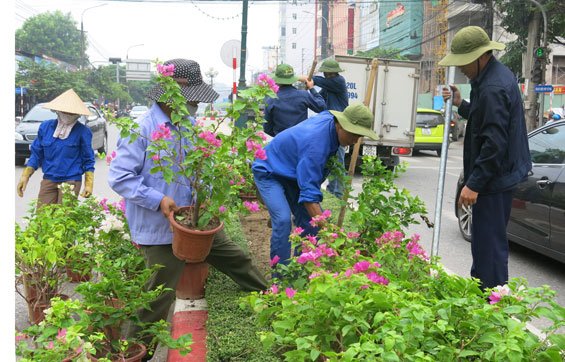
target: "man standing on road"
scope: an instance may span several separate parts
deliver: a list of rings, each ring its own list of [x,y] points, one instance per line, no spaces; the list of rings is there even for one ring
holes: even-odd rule
[[[169,214],[177,209],[177,202],[193,199],[190,187],[175,183],[167,184],[162,175],[150,173],[155,166],[147,150],[152,133],[162,127],[175,130],[177,126],[171,121],[171,108],[159,98],[166,92],[161,85],[156,85],[149,93],[148,97],[155,102],[148,111],[137,119],[142,137],[138,137],[133,141],[121,138],[118,142],[117,155],[110,165],[108,181],[111,188],[125,198],[127,219],[132,239],[141,249],[148,267],[157,264],[164,265],[152,277],[145,287],[150,291],[161,285],[172,290],[162,294],[150,304],[150,308],[139,312],[138,317],[143,322],[154,322],[167,319],[168,311],[175,298],[175,289],[186,263],[174,256],[172,249],[172,233],[168,218]],[[251,258],[221,230],[214,238],[211,250],[205,261],[230,277],[243,289],[249,291],[259,291],[267,288],[265,279],[253,264]],[[173,77],[181,86],[181,92],[187,103],[187,107],[191,115],[195,114],[199,102],[211,103],[219,96],[210,86],[203,82],[199,64],[193,60],[181,59],[172,59],[163,65],[175,65]],[[137,327],[129,327],[126,333],[131,336],[138,332]]]
[[[313,88],[314,84],[312,80],[305,82],[307,90],[301,90],[297,89],[292,85],[299,80],[295,75],[292,66],[285,64],[279,64],[272,77],[276,84],[280,87],[277,93],[277,98],[268,98],[264,116],[266,121],[264,127],[265,133],[273,137],[288,128],[292,127],[308,118],[308,108],[317,113],[326,110],[326,105],[321,95]]]
[[[471,269],[471,276],[479,279],[483,290],[508,283],[508,245],[506,230],[511,209],[512,191],[517,184],[526,178],[532,167],[527,137],[526,124],[521,96],[515,75],[492,55],[492,50],[503,50],[505,45],[491,40],[482,28],[475,26],[468,26],[458,31],[452,41],[450,53],[438,63],[444,66],[457,66],[460,70],[471,82],[470,102],[463,100],[457,87],[450,85],[451,90],[444,87],[442,94],[445,101],[453,95],[453,105],[457,106],[459,115],[468,120],[464,143],[464,184],[457,204],[472,207],[472,237],[471,246],[473,262]]]
[[[327,109],[342,112],[349,104],[346,81],[339,73],[343,71],[336,60],[332,59],[324,60],[317,72],[323,72],[324,76],[315,76],[311,78],[315,85],[321,88],[320,94],[326,103]],[[337,177],[330,175],[327,190],[338,198],[343,197],[343,187]],[[344,166],[345,148],[340,146],[337,154],[338,162]],[[307,76],[302,76],[298,79],[305,82],[308,80]]]

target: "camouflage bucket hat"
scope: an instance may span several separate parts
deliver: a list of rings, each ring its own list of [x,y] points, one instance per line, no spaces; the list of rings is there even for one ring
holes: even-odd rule
[[[288,85],[295,83],[299,78],[294,75],[294,71],[293,67],[287,64],[279,64],[276,68],[275,73],[270,75],[277,84]]]
[[[354,103],[345,108],[343,112],[331,110],[330,111],[337,119],[342,128],[351,133],[354,134],[368,137],[376,141],[380,137],[372,130],[373,122],[373,114],[368,107],[361,103]]]
[[[463,66],[471,63],[480,57],[481,55],[490,50],[501,50],[505,49],[505,45],[501,43],[490,40],[486,32],[481,28],[477,26],[467,26],[458,31],[455,35],[451,43],[450,53],[441,60],[438,64],[442,66]]]
[[[344,70],[340,68],[339,64],[336,60],[332,59],[328,59],[328,60],[323,61],[319,69],[317,70],[320,72],[332,73],[336,73],[343,72]]]

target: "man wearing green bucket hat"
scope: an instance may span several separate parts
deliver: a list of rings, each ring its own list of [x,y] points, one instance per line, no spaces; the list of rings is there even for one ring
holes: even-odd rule
[[[458,106],[458,113],[468,121],[464,142],[464,184],[457,204],[472,208],[472,234],[471,249],[473,261],[471,269],[471,276],[479,279],[481,288],[484,289],[506,284],[508,280],[508,243],[506,235],[506,229],[511,210],[512,192],[516,185],[526,178],[532,166],[529,150],[524,112],[520,91],[514,74],[492,55],[492,50],[503,50],[505,45],[491,40],[482,28],[475,26],[468,26],[458,31],[452,40],[450,53],[438,63],[444,66],[456,66],[471,82],[470,102],[463,100],[457,87],[450,85],[450,89],[444,88],[442,94],[446,100],[453,96],[453,105]]]
[[[348,106],[349,102],[346,82],[344,77],[338,74],[344,71],[336,60],[332,59],[328,59],[323,61],[317,72],[322,72],[325,76],[312,76],[313,84],[321,88],[320,94],[325,101],[328,110],[342,111]],[[340,199],[343,194],[343,187],[337,178],[330,175],[327,190]],[[340,147],[337,154],[338,162],[344,166],[345,148]],[[306,81],[308,77],[304,75],[298,78],[302,81]]]
[[[324,111],[280,133],[265,147],[266,159],[262,160],[256,159],[252,166],[255,183],[271,217],[272,224],[271,247],[270,253],[271,259],[278,257],[282,263],[287,263],[291,255],[289,238],[294,215],[294,225],[303,229],[303,235],[317,235],[317,228],[310,224],[310,219],[323,213],[320,204],[324,196],[319,188],[329,174],[327,163],[330,157],[334,156],[340,146],[354,145],[360,137],[365,136],[375,140],[379,138],[372,129],[373,115],[369,108],[359,103],[348,106],[343,112],[335,111]]]
[[[265,132],[273,137],[284,130],[301,122],[308,118],[308,109],[318,113],[326,110],[326,105],[323,98],[313,87],[313,81],[305,81],[307,90],[299,90],[292,85],[299,80],[295,75],[292,66],[285,64],[279,64],[276,68],[275,73],[270,75],[279,87],[277,94],[277,98],[268,98],[264,116],[267,121],[264,126]]]

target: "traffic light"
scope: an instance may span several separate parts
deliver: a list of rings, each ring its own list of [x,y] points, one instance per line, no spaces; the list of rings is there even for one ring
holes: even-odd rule
[[[535,84],[541,84],[542,82],[542,76],[541,61],[537,58],[536,58],[532,68],[532,82]]]

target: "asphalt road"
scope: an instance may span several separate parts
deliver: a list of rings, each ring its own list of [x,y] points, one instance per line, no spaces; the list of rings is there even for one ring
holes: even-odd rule
[[[463,276],[468,276],[471,265],[470,243],[466,242],[460,234],[454,211],[456,181],[462,168],[462,140],[451,143],[448,150],[441,217],[438,253],[444,266],[450,271]],[[556,291],[559,304],[565,306],[565,269],[562,264],[551,259],[517,245],[511,243],[509,266],[511,277],[525,277],[533,288],[546,284]],[[402,157],[400,161],[408,163],[408,170],[396,179],[399,186],[405,188],[422,199],[427,207],[429,220],[434,222],[436,198],[439,192],[438,185],[440,158],[433,152],[424,151],[410,157]],[[14,189],[15,205],[15,221],[20,222],[27,212],[31,200],[37,197],[42,172],[38,170],[32,177],[23,198],[19,198]],[[97,159],[96,164],[94,193],[97,198],[107,198],[112,202],[119,200],[119,196],[108,187],[107,180],[108,166],[104,159]],[[434,230],[423,224],[411,226],[408,234],[420,234],[422,244],[430,254]],[[16,327],[21,328],[27,324],[27,310],[16,295]],[[110,126],[109,143],[109,153],[116,149],[117,131]],[[362,179],[357,175],[353,181],[354,189],[360,190]],[[15,166],[15,186],[24,167]],[[548,324],[541,319],[532,324],[540,329]]]

